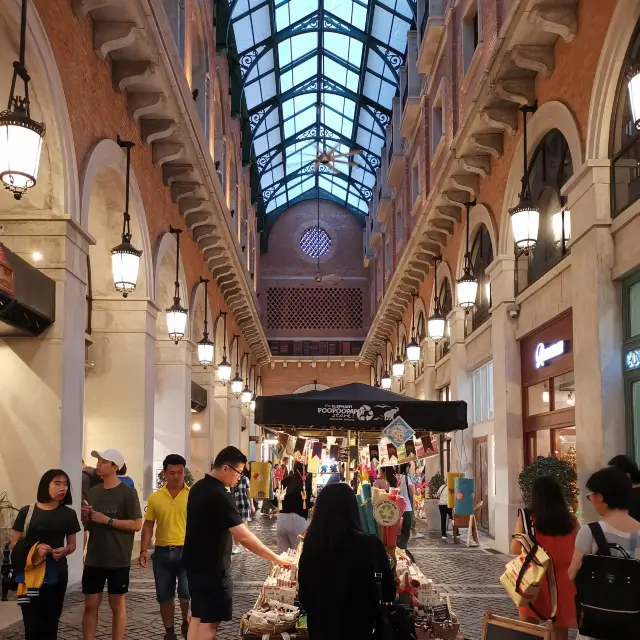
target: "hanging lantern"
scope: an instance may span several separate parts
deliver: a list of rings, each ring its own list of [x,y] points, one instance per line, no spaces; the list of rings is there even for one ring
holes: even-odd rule
[[[239,398],[243,390],[243,381],[240,375],[239,366],[239,335],[234,335],[236,342],[236,373],[234,378],[231,382],[231,390],[234,395]]]
[[[25,56],[27,9],[27,0],[23,0],[22,4],[19,60],[13,63],[13,74],[7,110],[0,112],[0,178],[6,189],[13,193],[15,199],[20,200],[27,190],[35,186],[37,177],[45,128],[44,123],[33,121],[30,116],[29,83],[30,79],[25,66]],[[24,83],[24,96],[15,95],[16,82],[19,77]]]
[[[407,359],[410,364],[415,365],[420,361],[421,351],[420,345],[416,341],[415,337],[412,337],[406,348],[406,353]]]
[[[519,108],[523,113],[523,148],[524,152],[523,175],[522,183],[523,187],[518,205],[510,210],[512,230],[516,246],[526,254],[536,246],[538,233],[540,213],[533,203],[530,190],[527,145],[527,114],[537,112],[537,102],[532,105],[524,105]]]
[[[176,236],[176,271],[174,304],[166,310],[166,318],[169,337],[177,344],[185,335],[188,316],[188,310],[182,306],[180,302],[179,275],[179,261],[180,253],[179,242],[181,230],[170,227],[170,232]]]
[[[429,337],[437,343],[444,337],[446,321],[440,310],[440,305],[437,293],[438,280],[437,279],[437,263],[442,260],[442,256],[436,256],[434,259],[434,313],[428,318],[427,325],[428,333]]]
[[[385,370],[382,375],[381,380],[381,385],[382,389],[386,390],[390,389],[392,384],[392,380],[390,376],[388,374],[386,370]]]
[[[462,308],[467,312],[471,310],[475,305],[478,287],[478,280],[474,275],[473,268],[469,246],[470,224],[470,209],[477,203],[474,201],[465,203],[466,211],[466,251],[464,257],[464,262],[463,275],[456,283],[458,304]]]
[[[226,342],[227,336],[226,331],[227,327],[226,320],[227,312],[221,312],[220,314],[223,320],[223,358],[217,367],[217,375],[219,382],[221,382],[224,387],[231,380],[231,366],[226,357],[227,344]]]
[[[421,354],[421,349],[415,337],[415,299],[418,294],[412,294],[412,322],[411,339],[406,348],[406,357],[410,364],[415,365],[419,362]]]
[[[248,385],[249,384],[246,384],[241,394],[241,401],[244,405],[249,406],[252,400],[252,393]]]
[[[252,394],[249,406],[251,412],[255,412],[256,404],[256,398],[255,394]]]
[[[398,354],[395,361],[392,364],[392,373],[394,377],[398,378],[402,378],[404,374],[405,365],[401,358],[399,354]]]
[[[640,67],[636,66],[629,69],[627,73],[627,85],[631,110],[635,128],[640,129]]]
[[[123,225],[121,243],[111,250],[113,280],[115,289],[121,293],[125,298],[135,290],[139,271],[140,259],[143,252],[136,249],[131,243],[129,204],[130,190],[130,160],[131,148],[135,146],[133,142],[123,141],[118,135],[117,142],[120,147],[126,149],[126,173],[125,196],[125,209],[123,215]]]
[[[197,343],[198,358],[199,364],[205,368],[205,369],[213,363],[214,357],[214,344],[209,340],[207,310],[208,312],[208,284],[209,280],[201,277],[199,282],[205,284],[204,315],[204,321],[203,338]]]
[[[224,355],[222,361],[218,365],[217,369],[218,379],[224,386],[230,381],[231,377],[231,366],[227,359]]]

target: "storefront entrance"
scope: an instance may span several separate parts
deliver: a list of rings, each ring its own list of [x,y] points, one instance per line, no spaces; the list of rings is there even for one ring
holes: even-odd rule
[[[572,316],[570,312],[523,339],[521,343],[523,397],[524,455],[526,465],[532,462],[536,457],[552,455],[566,460],[575,466],[576,442],[575,413],[576,394],[573,369],[572,332]]]

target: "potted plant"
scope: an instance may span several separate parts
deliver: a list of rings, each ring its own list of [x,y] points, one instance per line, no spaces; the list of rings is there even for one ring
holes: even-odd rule
[[[525,505],[530,506],[533,484],[538,477],[547,476],[554,477],[559,483],[562,489],[567,504],[574,510],[576,506],[578,494],[577,475],[576,471],[569,461],[552,456],[546,457],[539,457],[521,470],[518,481],[523,500]]]
[[[427,531],[440,531],[440,515],[438,505],[437,493],[439,489],[445,482],[444,477],[440,470],[433,475],[428,484],[428,491],[424,501],[424,509],[427,522]]]

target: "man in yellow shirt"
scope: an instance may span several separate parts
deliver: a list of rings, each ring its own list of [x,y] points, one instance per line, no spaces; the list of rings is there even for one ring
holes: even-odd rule
[[[163,461],[163,471],[166,481],[165,486],[153,493],[149,499],[142,531],[139,563],[144,568],[148,567],[149,555],[148,550],[156,524],[156,543],[154,553],[152,557],[154,578],[161,616],[166,630],[164,640],[176,640],[177,636],[174,629],[174,603],[177,583],[178,596],[182,614],[181,634],[187,638],[190,597],[186,575],[182,560],[182,555],[186,530],[187,503],[189,490],[184,481],[186,462],[184,458],[177,454],[171,454]]]

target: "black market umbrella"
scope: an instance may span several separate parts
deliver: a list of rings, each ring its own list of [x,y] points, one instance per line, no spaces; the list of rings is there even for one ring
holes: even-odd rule
[[[256,400],[255,423],[262,426],[303,427],[322,429],[339,429],[359,431],[381,431],[394,419],[400,415],[414,431],[448,432],[467,428],[467,404],[463,401],[430,401],[413,399],[366,384],[353,383],[324,390],[289,395],[259,396]]]

